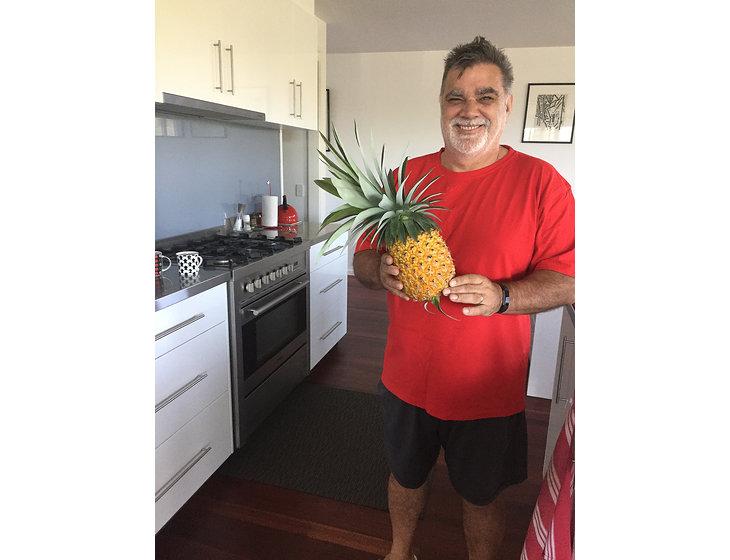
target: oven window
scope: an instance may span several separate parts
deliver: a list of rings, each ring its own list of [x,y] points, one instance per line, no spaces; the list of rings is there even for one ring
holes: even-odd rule
[[[306,316],[307,290],[303,289],[296,293],[286,300],[243,326],[242,330],[244,371],[244,379],[250,377],[261,365],[274,356],[295,338],[306,331]]]

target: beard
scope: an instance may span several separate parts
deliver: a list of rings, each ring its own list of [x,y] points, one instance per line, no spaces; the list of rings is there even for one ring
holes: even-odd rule
[[[447,145],[454,150],[465,155],[472,155],[481,151],[486,147],[489,141],[489,137],[488,133],[491,122],[487,119],[482,118],[474,119],[468,119],[456,117],[452,119],[447,123],[442,122],[442,134]],[[457,125],[475,126],[473,125],[485,125],[480,134],[463,134]]]

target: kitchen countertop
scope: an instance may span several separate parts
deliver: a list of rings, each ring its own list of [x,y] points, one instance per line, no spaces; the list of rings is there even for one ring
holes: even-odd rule
[[[197,276],[189,278],[184,278],[179,274],[177,265],[173,264],[168,270],[162,272],[161,277],[155,279],[155,311],[162,309],[228,281],[232,277],[229,269],[209,269],[201,268]]]
[[[339,223],[331,224],[325,227],[321,233],[319,232],[320,224],[315,222],[303,222],[297,226],[297,236],[301,237],[303,241],[303,245],[308,248],[322,241],[327,239],[330,234],[335,231],[340,224]]]
[[[193,278],[183,278],[179,275],[177,265],[173,264],[169,269],[162,273],[161,277],[155,279],[155,312],[227,281],[231,278],[230,270],[221,268],[215,269],[201,268],[199,274]],[[289,234],[291,236],[298,236],[302,238],[302,247],[308,249],[312,246],[327,239],[330,234],[336,230],[339,224],[331,224],[325,227],[323,231],[319,232],[320,224],[315,222],[303,222],[296,226],[296,231]],[[256,229],[252,233],[258,233],[262,230]],[[214,234],[216,230],[212,229],[209,233]]]

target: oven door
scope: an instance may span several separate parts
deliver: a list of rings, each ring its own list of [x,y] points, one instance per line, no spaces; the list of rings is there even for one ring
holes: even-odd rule
[[[239,400],[246,397],[270,376],[284,362],[309,340],[308,319],[309,281],[307,276],[303,275],[281,287],[265,297],[240,307],[237,312],[236,325],[237,330],[238,394]]]

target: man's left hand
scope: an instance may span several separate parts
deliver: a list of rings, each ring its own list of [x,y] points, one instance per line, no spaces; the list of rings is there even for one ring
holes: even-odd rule
[[[467,274],[465,275],[457,276],[450,280],[449,287],[445,288],[442,293],[454,302],[466,304],[462,309],[464,315],[473,316],[490,316],[500,308],[502,299],[502,290],[500,286],[484,276],[476,274]]]

